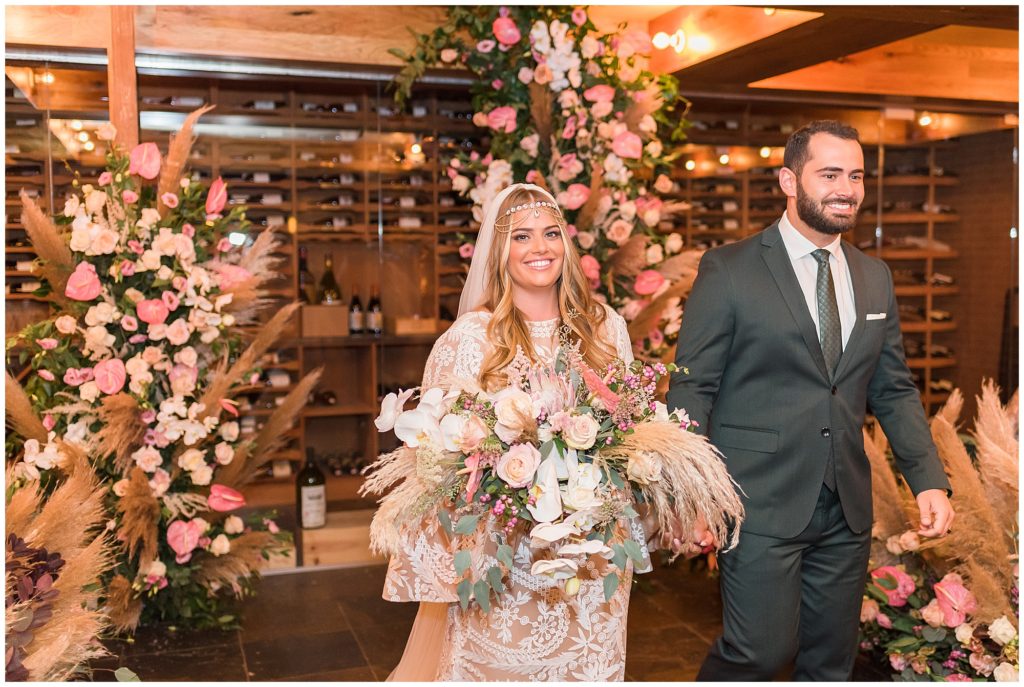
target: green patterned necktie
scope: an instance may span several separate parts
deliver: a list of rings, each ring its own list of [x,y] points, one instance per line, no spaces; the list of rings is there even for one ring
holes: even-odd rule
[[[836,368],[842,354],[842,334],[841,323],[834,284],[829,263],[830,252],[825,249],[817,249],[812,254],[818,265],[816,288],[816,295],[819,323],[819,338],[822,350],[830,376],[834,376]]]

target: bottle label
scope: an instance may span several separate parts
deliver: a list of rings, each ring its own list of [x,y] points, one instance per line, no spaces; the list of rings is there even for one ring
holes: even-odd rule
[[[372,311],[366,314],[367,322],[367,328],[373,331],[380,331],[383,327],[383,316],[381,312]]]
[[[303,528],[314,528],[324,526],[326,521],[326,490],[325,485],[301,486],[300,493],[300,511],[301,515],[300,523]]]
[[[354,332],[362,331],[364,322],[363,312],[352,310],[349,315],[349,329]]]

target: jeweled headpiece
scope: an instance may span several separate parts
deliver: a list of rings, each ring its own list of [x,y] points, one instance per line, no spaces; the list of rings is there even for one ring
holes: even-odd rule
[[[564,219],[558,204],[545,200],[537,200],[527,203],[513,206],[507,209],[503,216],[496,219],[495,228],[501,232],[510,232],[532,217],[540,217],[541,211],[553,216],[559,226],[564,228]]]

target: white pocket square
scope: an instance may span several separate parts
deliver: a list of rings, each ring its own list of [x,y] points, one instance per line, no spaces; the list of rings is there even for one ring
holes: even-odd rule
[[[884,319],[886,318],[886,312],[881,312],[883,313],[866,314],[866,320],[868,321]]]

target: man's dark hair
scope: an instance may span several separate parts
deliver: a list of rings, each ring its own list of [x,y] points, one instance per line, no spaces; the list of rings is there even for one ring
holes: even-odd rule
[[[786,144],[784,154],[784,166],[790,169],[799,176],[808,158],[808,152],[809,142],[812,136],[819,133],[825,133],[842,139],[855,141],[859,142],[859,133],[855,128],[835,120],[817,120],[811,122],[792,133]]]

